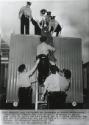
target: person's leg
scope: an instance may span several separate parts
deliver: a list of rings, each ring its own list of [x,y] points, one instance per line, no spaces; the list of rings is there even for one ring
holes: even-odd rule
[[[57,92],[55,99],[56,97],[55,103],[56,101],[56,107],[54,108],[59,109],[64,109],[65,107],[66,94],[63,92],[64,93],[60,92],[58,94]]]
[[[43,84],[45,80],[45,76],[44,76],[43,72],[39,72],[38,75],[38,79],[39,85],[43,86],[45,84]]]
[[[64,107],[65,101],[64,103],[64,98],[61,94],[60,95],[58,91],[58,93],[52,92],[54,93],[48,94],[47,99],[47,103],[48,109],[62,109],[66,107]]]
[[[58,93],[53,92],[51,95],[50,101],[51,105],[51,109],[58,109],[59,104],[60,105],[59,101],[60,103],[60,97],[59,99]]]
[[[24,90],[23,88],[19,88],[18,96],[19,100],[19,108],[23,108],[24,106],[24,93],[25,95]]]
[[[31,87],[27,88],[26,92],[27,90],[26,102],[26,108],[27,108],[31,109],[32,107],[32,88]]]
[[[51,104],[51,95],[49,93],[47,96],[47,109],[52,109]]]
[[[54,108],[57,109],[61,109],[61,105],[62,103],[61,98],[59,93],[56,93],[55,96],[55,104]]]
[[[28,18],[24,19],[26,20],[25,25],[25,33],[28,34],[29,34],[29,19]]]
[[[54,27],[53,29],[53,25],[50,30],[50,33],[53,33]]]
[[[38,65],[38,80],[40,85],[43,85],[44,82],[49,73],[49,61],[47,56],[43,55],[42,56],[40,55],[39,59],[40,57],[40,61]]]
[[[50,109],[55,109],[55,95],[53,94],[49,94],[48,92],[47,99],[47,108]]]
[[[57,31],[56,34],[57,37],[59,35],[59,31]]]
[[[62,29],[61,26],[58,24],[54,32],[56,32],[56,36],[60,35],[59,34],[60,31],[60,34]]]
[[[67,94],[64,93],[64,91],[61,95],[61,102],[62,100],[61,108],[64,109],[66,108],[66,100]]]
[[[21,24],[20,29],[20,33],[23,34],[24,34],[24,17],[22,17],[20,21],[20,26]]]
[[[56,36],[60,35],[59,34],[59,28],[58,25],[54,32],[56,32]]]

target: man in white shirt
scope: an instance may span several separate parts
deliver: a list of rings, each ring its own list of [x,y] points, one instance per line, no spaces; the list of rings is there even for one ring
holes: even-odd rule
[[[29,34],[29,21],[31,21],[32,15],[32,11],[30,7],[31,6],[31,2],[27,2],[27,5],[22,7],[19,12],[19,16],[21,23],[21,34]],[[25,31],[24,33],[24,29],[25,27]]]
[[[37,58],[40,58],[40,61],[38,67],[38,81],[41,86],[45,80],[45,79],[49,74],[49,68],[50,62],[48,57],[49,51],[53,51],[54,53],[55,49],[55,48],[47,44],[46,43],[47,38],[45,36],[41,36],[43,37],[40,37],[41,45],[40,43],[37,47]]]
[[[67,97],[66,92],[69,88],[70,83],[69,85],[70,80],[69,80],[71,76],[71,73],[69,72],[63,73],[65,74],[61,73],[59,75],[58,70],[56,66],[52,66],[50,67],[51,73],[46,79],[44,83],[44,87],[45,86],[43,94],[41,98],[43,100],[46,93],[47,93],[47,105],[48,109],[54,109],[65,108],[65,105],[66,95]],[[65,73],[68,77],[66,79]]]
[[[45,19],[49,26],[49,23],[51,19],[51,11],[47,11],[47,13]]]
[[[40,26],[42,30],[47,24],[45,18],[47,11],[46,9],[41,9],[40,11],[40,15],[42,18],[41,22],[40,20]]]
[[[56,32],[56,36],[60,35],[58,34],[61,33],[62,28],[60,24],[59,24],[57,20],[55,20],[55,16],[51,16],[51,19],[49,23],[49,30],[52,35],[55,31]]]
[[[37,47],[37,56],[42,55],[42,54],[46,56],[48,56],[49,52],[49,51],[53,51],[54,53],[55,49],[55,48],[51,46],[46,43],[47,37],[43,36],[41,38],[40,36],[41,45],[40,43]]]
[[[38,65],[39,61],[39,58],[36,62],[36,63],[33,68],[29,71],[27,71],[25,64],[20,65],[18,68],[17,84],[17,86],[19,89],[18,93],[19,101],[19,107],[22,108],[27,108],[32,106],[32,90],[30,78],[32,76],[36,69]]]

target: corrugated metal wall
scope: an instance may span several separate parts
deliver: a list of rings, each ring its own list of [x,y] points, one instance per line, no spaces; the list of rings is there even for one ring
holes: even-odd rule
[[[69,89],[67,101],[69,102],[76,101],[81,103],[82,101],[83,103],[83,93],[82,76],[82,68],[81,43],[81,39],[77,38],[63,38],[55,37],[54,40],[54,42],[56,50],[55,55],[57,59],[57,65],[61,68],[66,68],[70,69],[72,73],[71,86],[70,91]],[[14,101],[18,100],[17,95],[16,83],[17,69],[17,68],[20,64],[24,63],[28,66],[29,70],[35,64],[36,48],[39,43],[39,36],[33,36],[17,35],[13,35],[11,36],[10,53],[9,67],[8,80],[7,97],[7,101],[13,102]],[[33,102],[35,102],[35,84],[33,84]],[[36,78],[35,76],[34,78]]]
[[[70,69],[72,74],[71,84],[71,88],[69,92],[68,91],[68,96],[67,101],[70,102],[74,101],[74,100],[78,102],[83,102],[83,91],[82,76],[82,57],[81,53],[82,55],[81,50],[81,39],[75,38],[55,38],[55,43],[56,51],[55,56],[57,56],[58,62],[58,66],[59,64],[60,68],[65,68],[63,67]]]

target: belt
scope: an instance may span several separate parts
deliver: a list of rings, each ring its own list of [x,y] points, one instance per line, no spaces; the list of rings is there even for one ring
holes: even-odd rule
[[[28,87],[20,87],[20,89],[31,89],[33,87],[30,86]]]
[[[26,16],[24,17],[29,19],[29,16],[25,15]]]
[[[23,14],[22,16],[29,19],[29,16]]]
[[[48,95],[53,94],[58,94],[65,95],[67,94],[63,91],[56,91],[52,92],[48,92]]]
[[[47,58],[48,60],[48,55],[42,54],[39,55],[38,56],[37,54],[36,59],[40,58],[44,59],[42,58]]]

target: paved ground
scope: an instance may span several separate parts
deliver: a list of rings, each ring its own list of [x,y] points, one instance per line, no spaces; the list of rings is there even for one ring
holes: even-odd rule
[[[0,109],[21,109],[18,107],[13,107],[12,103],[6,103],[6,96],[5,92],[6,92],[5,88],[1,88],[0,91]],[[68,103],[65,105],[67,106],[62,109],[89,109],[89,100],[86,95],[85,97],[84,95],[84,104],[79,104],[75,107],[72,106],[72,104]],[[38,109],[47,109],[47,105],[43,105],[41,103],[38,107],[40,108]],[[31,109],[33,109],[35,109],[35,105],[33,104]],[[24,109],[30,109],[30,108],[25,107]]]
[[[22,109],[18,107],[13,107],[12,103],[6,103],[6,97],[4,93],[2,97],[0,94],[0,109]],[[75,107],[73,107],[71,103],[67,103],[66,105],[67,106],[62,109],[89,109],[89,102],[87,102],[83,104],[79,104]],[[40,103],[39,108],[40,109],[47,109],[47,106],[45,105],[41,105]],[[30,108],[28,107],[29,108],[25,107],[24,109],[35,109],[35,107],[33,103],[32,108]]]

